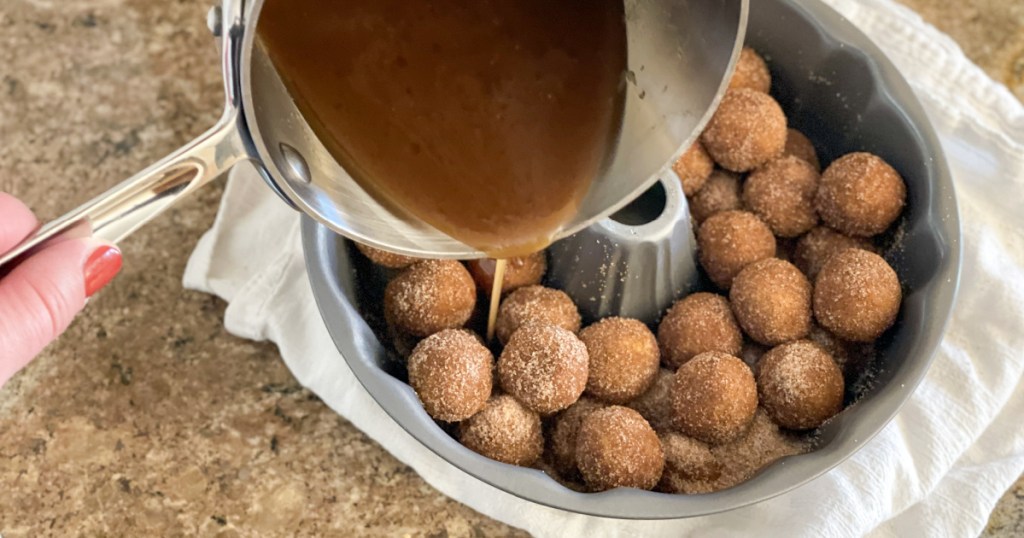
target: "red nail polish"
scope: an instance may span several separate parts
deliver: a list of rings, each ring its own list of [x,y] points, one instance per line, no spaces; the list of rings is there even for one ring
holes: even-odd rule
[[[122,256],[120,250],[114,246],[104,246],[94,251],[89,257],[85,264],[84,271],[86,296],[90,297],[109,283],[120,270],[122,266]]]

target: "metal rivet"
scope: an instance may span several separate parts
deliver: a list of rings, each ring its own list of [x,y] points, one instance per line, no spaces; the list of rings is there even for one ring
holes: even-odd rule
[[[279,147],[285,166],[282,171],[283,172],[290,175],[290,179],[296,180],[306,183],[311,183],[312,179],[309,167],[303,156],[293,147],[282,142]]]
[[[221,6],[214,6],[207,12],[207,26],[214,37],[221,37],[222,33],[222,10]]]

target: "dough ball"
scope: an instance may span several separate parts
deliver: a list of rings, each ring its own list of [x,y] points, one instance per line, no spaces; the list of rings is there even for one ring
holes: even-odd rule
[[[865,238],[852,237],[823,226],[819,226],[811,230],[798,240],[793,256],[793,263],[813,281],[824,265],[833,254],[848,248],[858,248],[874,252],[874,247]]]
[[[737,276],[730,292],[730,301],[737,320],[746,334],[759,343],[770,346],[806,337],[810,329],[812,288],[807,278],[792,264],[779,259],[771,258],[751,264]]]
[[[502,295],[523,287],[540,284],[547,270],[546,252],[542,251],[525,256],[508,258],[502,285]],[[469,261],[467,265],[480,291],[489,297],[493,286],[496,260],[488,258]]]
[[[698,140],[679,157],[673,165],[673,169],[681,181],[685,196],[691,196],[701,189],[712,172],[714,167],[714,163],[701,142]]]
[[[663,432],[675,429],[674,423],[675,419],[672,401],[672,391],[674,372],[664,368],[660,368],[650,388],[640,396],[625,405],[640,413],[656,431]]]
[[[544,442],[540,417],[534,412],[524,407],[510,395],[499,395],[491,398],[481,411],[459,424],[459,440],[466,447],[486,457],[509,464],[527,466],[534,464],[542,454]]]
[[[403,269],[417,262],[422,261],[422,259],[395,253],[376,248],[356,241],[353,241],[357,249],[372,262],[383,267],[391,269]]]
[[[710,444],[727,443],[742,436],[752,421],[758,405],[757,387],[751,371],[743,361],[731,355],[713,351],[699,355],[680,367],[675,374],[673,389],[673,406],[676,416],[676,423],[684,434]]]
[[[695,356],[708,351],[719,351],[733,355],[739,354],[742,346],[742,334],[726,298],[716,294],[701,292],[692,294],[674,303],[660,323],[658,329],[658,342],[660,346],[662,359],[666,366],[672,369],[677,368]]]
[[[651,386],[659,369],[660,355],[656,338],[646,325],[636,319],[609,317],[589,326],[580,332],[579,337],[587,349],[589,360],[589,374],[586,386],[586,393],[597,399],[608,403],[621,404],[640,396]]]
[[[500,342],[507,345],[510,338],[520,327],[530,324],[548,324],[557,326],[574,333],[580,331],[581,319],[576,306],[568,295],[562,291],[537,285],[517,289],[502,300],[496,320],[495,330]]]
[[[787,121],[782,109],[774,99],[768,94],[748,89],[735,89],[727,92],[704,132],[701,139],[707,151],[720,166],[735,172],[747,172],[780,155],[784,148],[787,136]]]
[[[659,491],[684,494],[697,493],[691,486],[691,482],[698,481],[707,482],[717,480],[722,474],[722,465],[714,455],[707,444],[677,432],[668,432],[659,435],[665,457],[665,467],[657,488]]]
[[[785,428],[803,430],[816,428],[841,410],[844,391],[843,375],[831,356],[817,344],[806,340],[800,340],[775,347],[762,357],[757,380],[760,396],[765,409],[774,420]]]
[[[630,487],[650,490],[659,482],[664,466],[664,456],[657,434],[640,414],[629,408],[618,406],[610,406],[590,413],[581,422],[577,440],[577,457],[579,470],[586,484],[593,490],[599,491],[620,487]]]
[[[791,128],[787,130],[787,137],[783,155],[790,155],[802,159],[812,165],[817,172],[821,172],[821,167],[820,162],[813,144],[804,134],[797,130]]]
[[[579,430],[583,419],[593,411],[604,408],[605,404],[589,398],[583,397],[555,417],[552,423],[549,438],[552,462],[558,472],[566,476],[571,476],[577,471],[576,444]]]
[[[744,88],[765,93],[770,92],[771,82],[771,75],[766,63],[762,57],[753,49],[749,47],[743,47],[733,75],[728,86],[729,90]]]
[[[739,177],[733,173],[721,170],[714,170],[702,188],[688,200],[690,212],[694,222],[698,224],[704,221],[713,214],[724,211],[741,209],[742,205],[741,194],[741,185]]]
[[[586,346],[571,332],[553,325],[529,324],[513,334],[500,356],[498,362],[498,371],[502,388],[529,408],[543,415],[548,415],[568,407],[578,399],[586,387],[588,375],[588,355]]]
[[[415,348],[408,360],[409,381],[430,416],[437,420],[452,422],[464,420],[481,410],[491,395],[494,359],[490,351],[469,331],[457,329],[447,329],[423,339]]]
[[[697,233],[700,263],[714,283],[725,290],[731,287],[733,279],[744,267],[759,260],[773,257],[776,252],[776,242],[770,228],[753,213],[742,211],[724,211],[713,215],[701,224]]]
[[[410,266],[390,281],[385,289],[384,310],[386,320],[398,330],[416,336],[428,336],[444,329],[462,327],[472,314],[477,299],[476,288],[469,273],[460,262],[449,260],[425,260]]]
[[[815,207],[815,197],[818,187],[819,175],[812,165],[797,157],[785,156],[770,161],[750,174],[743,186],[743,201],[746,207],[764,221],[777,236],[788,238],[796,237],[808,231],[818,223],[818,216]]]
[[[898,276],[885,260],[876,254],[851,247],[832,256],[820,271],[815,282],[813,305],[815,318],[826,329],[843,339],[855,342],[870,342],[876,339],[894,323],[900,307],[902,296]]]
[[[906,202],[906,186],[901,176],[881,158],[869,153],[850,153],[833,162],[823,173],[816,199],[817,208],[822,219],[828,226],[851,236],[866,237],[876,235],[886,230],[900,215]]]

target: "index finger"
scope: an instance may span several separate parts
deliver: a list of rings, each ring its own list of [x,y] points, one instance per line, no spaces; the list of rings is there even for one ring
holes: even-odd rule
[[[0,255],[18,244],[38,227],[38,221],[30,209],[23,203],[9,194],[0,192]]]

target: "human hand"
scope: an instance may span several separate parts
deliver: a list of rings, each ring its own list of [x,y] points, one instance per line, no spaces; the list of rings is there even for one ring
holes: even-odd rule
[[[68,240],[48,246],[22,262],[0,280],[0,387],[47,345],[65,330],[73,318],[83,307],[86,299],[107,284],[120,270],[122,262],[121,254],[117,247],[94,238]],[[0,192],[0,253],[10,250],[37,228],[38,223],[32,212],[22,203],[10,195]]]

